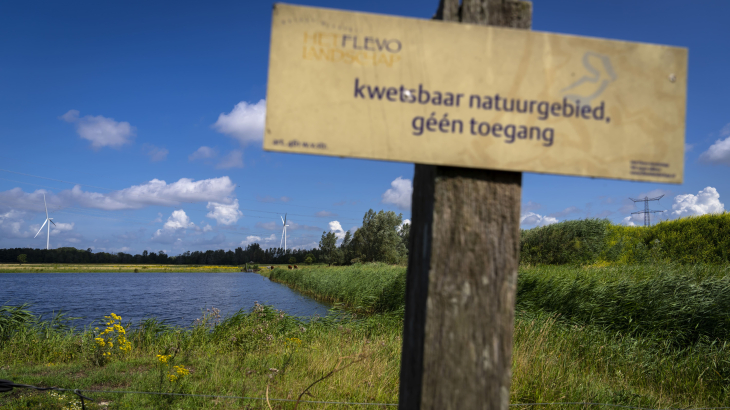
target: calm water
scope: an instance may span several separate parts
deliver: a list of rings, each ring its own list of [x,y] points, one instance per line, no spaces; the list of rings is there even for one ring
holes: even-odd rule
[[[24,303],[32,303],[31,310],[36,314],[43,314],[45,319],[60,308],[71,316],[82,316],[82,320],[75,321],[76,326],[85,325],[113,312],[123,317],[124,324],[129,320],[135,323],[144,318],[154,317],[167,320],[168,323],[186,326],[201,316],[201,310],[213,307],[220,309],[224,317],[242,309],[248,310],[257,302],[273,306],[295,316],[325,316],[329,307],[297,293],[285,286],[271,281],[257,274],[240,272],[228,273],[141,273],[0,273],[0,304],[18,305]]]

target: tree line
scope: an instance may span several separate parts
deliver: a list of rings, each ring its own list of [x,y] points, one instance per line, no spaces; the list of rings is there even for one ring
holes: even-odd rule
[[[261,264],[323,263],[340,265],[361,262],[380,261],[395,264],[407,261],[407,248],[410,225],[402,223],[402,215],[389,211],[376,213],[371,209],[364,215],[362,227],[353,234],[346,232],[341,245],[337,246],[337,235],[333,232],[324,232],[318,248],[310,249],[291,249],[273,248],[263,249],[257,242],[231,250],[188,251],[176,256],[169,256],[164,251],[154,252],[144,251],[140,254],[96,252],[89,248],[85,250],[72,247],[64,247],[50,250],[27,248],[0,249],[0,263],[25,263],[132,264],[207,265],[241,265],[251,262]]]

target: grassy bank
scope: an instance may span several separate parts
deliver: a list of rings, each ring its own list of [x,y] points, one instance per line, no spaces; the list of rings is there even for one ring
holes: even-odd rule
[[[397,398],[400,340],[400,317],[380,316],[356,321],[332,317],[306,323],[259,304],[250,313],[240,312],[222,321],[213,310],[191,328],[167,327],[152,319],[135,326],[125,325],[124,336],[130,347],[128,352],[117,351],[119,329],[111,331],[114,348],[101,347],[97,339],[110,335],[100,335],[105,329],[72,332],[47,322],[33,322],[32,317],[20,317],[11,327],[5,319],[0,346],[0,378],[26,384],[96,390],[118,390],[265,397],[267,389],[270,398],[295,399],[311,384],[338,367],[342,369],[312,387],[304,400],[374,402],[393,402]],[[260,401],[252,400],[154,396],[130,394],[88,394],[99,401],[87,408],[107,408],[98,404],[104,402],[111,408],[139,409],[144,408],[221,408],[225,409],[268,408]],[[16,389],[11,393],[0,394],[0,408],[68,408],[68,401],[76,401],[73,394],[63,394],[65,403],[47,393]],[[342,408],[318,404],[302,404],[298,408]],[[274,402],[273,408],[293,408],[293,403]],[[23,316],[16,312],[6,312],[6,318]],[[106,351],[113,353],[104,357]]]
[[[103,329],[74,333],[47,322],[23,324],[22,318],[10,332],[5,331],[0,346],[0,378],[26,384],[95,390],[168,391],[184,393],[265,397],[267,388],[271,398],[296,398],[313,383],[335,369],[343,368],[313,386],[304,397],[308,400],[395,403],[397,399],[401,336],[401,316],[397,314],[376,314],[358,320],[332,317],[305,323],[267,307],[258,306],[250,313],[241,312],[222,321],[211,312],[193,328],[164,327],[152,319],[128,328],[125,334],[130,350],[99,362],[100,346],[95,340]],[[517,311],[511,402],[588,401],[651,407],[686,407],[721,406],[730,404],[727,388],[730,377],[730,348],[724,343],[696,343],[679,349],[652,337],[631,337],[597,327],[572,325],[546,313]],[[167,408],[268,409],[266,404],[256,400],[89,393],[97,402],[87,408]],[[65,409],[70,401],[77,401],[72,394],[60,394],[62,401],[48,393],[16,389],[10,393],[0,394],[0,407],[13,409],[28,408]],[[363,407],[302,403],[299,408],[359,408]],[[271,401],[273,409],[293,409],[295,404]],[[180,374],[174,366],[181,366],[189,374]]]
[[[304,267],[295,270],[283,269],[275,269],[264,273],[272,280],[284,283],[296,290],[320,300],[332,303],[339,303],[351,310],[370,313],[379,312],[390,312],[402,309],[404,303],[405,281],[405,267],[379,263],[373,263],[339,267],[326,267],[322,266]]]

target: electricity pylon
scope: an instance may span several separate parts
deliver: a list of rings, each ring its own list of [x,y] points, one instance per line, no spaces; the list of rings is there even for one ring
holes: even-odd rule
[[[632,212],[632,214],[644,214],[644,226],[647,227],[651,225],[650,218],[650,213],[660,213],[665,211],[649,210],[649,201],[657,201],[665,195],[658,196],[660,197],[650,198],[646,197],[642,199],[636,199],[630,198],[634,203],[639,202],[644,202],[644,210],[642,211]]]

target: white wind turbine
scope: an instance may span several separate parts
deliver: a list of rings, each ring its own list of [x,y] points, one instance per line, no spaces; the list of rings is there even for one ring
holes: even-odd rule
[[[279,217],[282,219],[283,228],[282,239],[280,242],[280,247],[281,249],[281,244],[283,241],[284,247],[284,253],[286,250],[286,227],[290,225],[287,225],[286,222],[286,213],[285,216],[283,218]]]
[[[54,224],[55,227],[57,225],[51,220],[54,218],[49,218],[48,213],[47,206],[45,198],[45,194],[43,195],[44,199],[44,203],[46,214],[46,219],[35,236],[34,235],[34,239],[41,231],[44,226],[49,222],[47,230],[47,250],[49,249],[50,233],[50,224]]]

